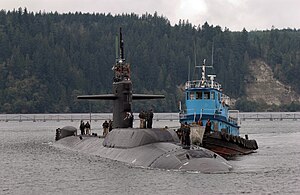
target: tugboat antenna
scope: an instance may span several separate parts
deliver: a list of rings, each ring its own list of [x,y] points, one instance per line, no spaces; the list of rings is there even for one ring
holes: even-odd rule
[[[188,57],[188,81],[190,81],[190,66],[191,62],[190,57]]]
[[[206,66],[205,65],[206,59],[203,60],[202,70],[202,74],[201,81],[202,79],[202,83],[203,85],[206,80],[205,73],[205,68]]]
[[[214,55],[214,40],[212,43],[212,58],[211,56],[212,60],[211,65],[213,67],[214,60],[213,56],[214,57],[213,53]]]
[[[194,61],[195,65],[194,63],[195,67],[197,66],[196,55],[196,50],[195,41],[194,43]]]

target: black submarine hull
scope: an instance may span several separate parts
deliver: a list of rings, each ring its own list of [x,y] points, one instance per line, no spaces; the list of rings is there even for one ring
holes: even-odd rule
[[[229,172],[233,167],[222,157],[213,152],[201,147],[195,146],[191,146],[190,149],[184,149],[180,143],[176,134],[173,130],[167,129],[147,129],[127,128],[125,129],[115,129],[108,134],[105,138],[100,138],[96,136],[77,136],[75,135],[62,138],[55,142],[55,147],[66,148],[75,151],[89,154],[126,163],[133,166],[149,168],[153,168],[169,170],[196,171],[197,172],[208,173]]]

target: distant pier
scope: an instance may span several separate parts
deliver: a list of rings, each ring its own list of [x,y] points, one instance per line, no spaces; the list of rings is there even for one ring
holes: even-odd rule
[[[30,121],[35,122],[57,121],[57,122],[64,121],[78,121],[82,120],[87,121],[89,120],[94,121],[102,121],[112,119],[112,113],[93,113],[71,114],[67,113],[65,114],[0,114],[0,122],[8,122],[12,121],[17,122]],[[300,120],[300,112],[284,112],[280,113],[270,112],[262,112],[258,113],[239,113],[239,119],[242,121],[246,121],[250,120],[257,121],[264,121],[269,120],[267,121],[286,120]],[[175,121],[175,122],[179,120],[179,113],[155,113],[153,120],[156,121]],[[134,120],[139,120],[138,113],[134,113]]]
[[[112,120],[112,113],[93,113],[71,114],[65,113],[67,114],[0,114],[0,122],[17,122],[30,121],[35,122],[58,121],[56,122],[65,121],[72,121],[70,122],[83,120],[86,121],[90,120],[93,121],[97,121]],[[179,117],[178,113],[155,113],[154,116],[153,120],[156,121],[178,121]],[[134,120],[139,120],[138,113],[134,113]]]
[[[259,113],[241,113],[239,114],[240,120],[244,121],[249,120],[253,120],[258,121],[263,120],[267,120],[271,121],[276,120],[299,120],[300,118],[300,112],[296,112],[290,113],[292,112],[286,113],[285,112],[279,113],[281,112],[277,113],[278,112],[274,113],[270,112],[267,113],[261,112]]]

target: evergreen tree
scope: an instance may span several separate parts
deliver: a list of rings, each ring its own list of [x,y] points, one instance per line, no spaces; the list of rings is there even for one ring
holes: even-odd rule
[[[208,64],[212,61],[211,56],[212,48],[214,48],[214,70],[208,70],[218,75],[217,80],[223,84],[224,90],[230,96],[241,99],[245,94],[245,79],[249,73],[248,68],[252,59],[262,59],[269,64],[280,81],[292,86],[296,91],[300,92],[300,81],[298,76],[300,72],[300,30],[290,29],[263,31],[255,31],[247,32],[246,28],[239,32],[231,32],[227,27],[223,30],[218,26],[209,25],[207,22],[196,27],[186,20],[181,20],[178,25],[171,26],[168,19],[155,13],[142,15],[130,14],[113,15],[109,14],[84,14],[80,12],[64,14],[39,12],[35,13],[28,11],[25,7],[11,11],[0,10],[0,113],[38,113],[61,112],[84,112],[89,111],[89,103],[75,100],[77,95],[111,93],[113,71],[110,69],[115,62],[115,37],[119,26],[123,27],[125,44],[125,58],[131,65],[131,76],[135,93],[160,93],[165,94],[167,100],[159,100],[148,103],[155,107],[155,111],[174,112],[178,111],[178,101],[182,100],[183,93],[178,86],[182,86],[186,82],[188,74],[188,58],[192,61],[191,69],[206,59]],[[111,112],[111,104],[107,102],[92,103],[94,111],[105,112]],[[295,102],[294,105],[275,108],[278,109],[299,109]],[[143,107],[145,102],[137,102],[134,108],[137,112]],[[252,103],[241,101],[247,105],[251,105]]]

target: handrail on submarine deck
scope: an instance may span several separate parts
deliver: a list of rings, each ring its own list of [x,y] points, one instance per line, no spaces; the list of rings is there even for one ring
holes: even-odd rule
[[[97,121],[112,120],[113,117],[112,113],[88,113],[72,114],[66,113],[68,114],[0,114],[0,122],[18,121],[21,122],[26,121],[30,121],[34,122],[41,121],[45,122],[48,121],[78,121],[83,120],[87,121],[91,119],[93,121]],[[153,120],[158,121],[178,121],[179,117],[178,113],[155,113],[154,116]],[[139,120],[139,116],[138,118],[139,113],[134,113],[134,119],[135,121]]]

